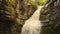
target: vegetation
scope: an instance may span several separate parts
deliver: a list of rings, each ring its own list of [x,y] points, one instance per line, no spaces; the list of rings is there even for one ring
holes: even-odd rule
[[[37,7],[40,5],[42,5],[46,4],[48,0],[28,0],[29,3],[34,6]]]
[[[27,0],[25,1],[25,0],[0,0],[0,34],[20,34],[21,31],[21,29],[23,25],[25,20],[27,20],[34,12],[36,10],[39,5],[43,5],[46,4],[48,2],[49,3],[51,1],[51,3],[49,4],[49,6],[45,7],[41,10],[41,15],[40,15],[41,17],[40,17],[41,19],[40,19],[41,21],[45,21],[45,22],[42,23],[45,24],[42,26],[42,34],[59,34],[60,33],[60,0]],[[16,9],[17,8],[17,5],[20,5],[18,6],[20,8]],[[45,20],[49,20],[49,21],[45,21]],[[18,10],[18,11],[15,11]],[[17,1],[19,1],[17,2]],[[18,3],[18,2],[20,2]],[[28,5],[29,4],[29,5]],[[18,20],[18,21],[17,21]]]

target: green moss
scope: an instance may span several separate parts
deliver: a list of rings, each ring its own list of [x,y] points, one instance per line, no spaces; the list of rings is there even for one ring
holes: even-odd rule
[[[9,4],[14,5],[15,4],[15,0],[6,0]]]
[[[14,7],[15,1],[13,0],[6,0],[6,1],[8,5],[5,6],[5,8],[9,11],[5,12],[11,14],[9,15],[14,15],[15,11]]]

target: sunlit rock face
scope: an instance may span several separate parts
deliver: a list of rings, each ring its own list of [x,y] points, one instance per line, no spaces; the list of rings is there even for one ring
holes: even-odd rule
[[[45,6],[39,6],[38,8],[31,17],[27,20],[26,20],[24,25],[23,25],[21,34],[40,34],[42,24],[41,23],[39,19],[40,15],[40,10]]]

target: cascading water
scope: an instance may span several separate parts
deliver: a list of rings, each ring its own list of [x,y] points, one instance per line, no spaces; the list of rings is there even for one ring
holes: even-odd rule
[[[40,6],[38,6],[38,8],[34,13],[29,19],[25,21],[25,23],[22,28],[21,33],[22,34],[40,34],[42,25],[40,19],[39,21],[40,13],[42,8],[46,6],[44,5]],[[48,5],[47,3],[46,7]]]
[[[39,6],[38,8],[32,16],[27,20],[26,21],[22,28],[22,30],[21,34],[39,34],[41,30],[41,25],[42,25],[39,20],[40,12],[41,8],[45,7],[43,6]]]

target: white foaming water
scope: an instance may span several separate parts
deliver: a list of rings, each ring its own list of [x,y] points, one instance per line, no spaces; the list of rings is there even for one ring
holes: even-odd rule
[[[26,20],[24,25],[23,25],[21,34],[40,34],[42,24],[41,23],[39,19],[40,15],[40,10],[45,6],[43,5],[44,6],[39,6],[38,8],[31,17],[27,20]]]

